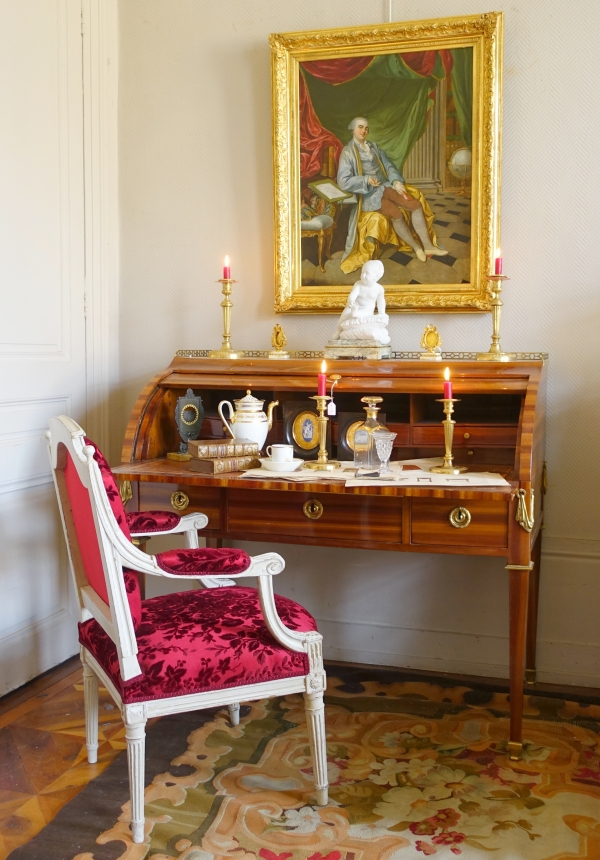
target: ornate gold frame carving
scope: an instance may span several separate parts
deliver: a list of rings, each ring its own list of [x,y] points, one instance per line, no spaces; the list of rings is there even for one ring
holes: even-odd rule
[[[332,30],[313,31],[271,35],[275,229],[275,312],[334,313],[344,308],[350,286],[301,286],[300,216],[299,135],[299,62],[405,51],[438,50],[465,47],[473,47],[473,138],[471,269],[470,284],[446,284],[386,286],[387,309],[407,312],[436,311],[489,311],[491,295],[487,276],[491,270],[494,250],[499,244],[503,13],[491,12],[481,15]]]

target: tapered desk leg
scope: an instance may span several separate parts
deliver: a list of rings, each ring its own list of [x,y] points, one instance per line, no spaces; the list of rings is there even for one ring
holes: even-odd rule
[[[527,685],[533,685],[536,681],[536,653],[539,587],[540,577],[541,541],[542,533],[540,529],[532,551],[532,558],[533,566],[530,577],[529,588],[527,622],[527,636],[525,670],[525,680]]]
[[[522,728],[523,718],[525,653],[526,649],[527,627],[528,597],[530,570],[529,566],[508,565],[509,572],[510,650],[510,733],[508,747],[508,755],[511,760],[520,760],[522,752]]]

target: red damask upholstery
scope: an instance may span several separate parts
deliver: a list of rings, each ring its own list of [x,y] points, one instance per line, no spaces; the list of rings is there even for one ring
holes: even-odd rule
[[[245,551],[234,549],[206,549],[181,549],[164,552],[156,556],[159,567],[166,572],[181,575],[199,576],[209,574],[220,574],[235,575],[247,570],[252,561]],[[99,467],[103,483],[112,511],[119,526],[127,538],[131,540],[131,531],[149,533],[172,529],[181,521],[179,515],[164,511],[126,513],[111,469],[103,454],[93,441],[85,437],[85,443],[94,449],[94,459]],[[91,556],[89,562],[84,561],[88,578],[101,597],[108,603],[108,596],[105,584],[101,561],[95,537],[93,522],[88,496],[73,467],[66,470],[68,490],[70,497],[74,492],[78,499],[74,507],[86,514],[75,516],[76,528],[78,520],[85,520],[87,530],[84,535],[78,535],[78,541],[83,553]],[[137,573],[133,571],[124,571],[127,596],[135,629],[138,629],[142,616],[141,590]]]
[[[111,508],[119,526],[129,540],[131,536],[120,494],[110,467],[104,456],[94,442],[85,436],[84,440],[85,444],[94,448],[94,459],[98,464],[103,482],[109,501]]]
[[[166,572],[179,575],[196,575],[215,574],[232,575],[239,574],[247,570],[251,563],[251,558],[247,553],[239,549],[219,548],[202,548],[198,549],[179,549],[166,551],[156,555],[156,560],[159,567]]]
[[[155,532],[169,531],[174,528],[179,524],[181,517],[174,513],[166,511],[136,511],[134,512],[125,512],[126,522],[131,533],[144,534],[151,534]]]
[[[70,454],[67,454],[64,470],[64,479],[73,519],[73,523],[77,537],[77,542],[82,562],[89,584],[105,603],[109,602],[102,560],[96,534],[96,530],[88,491],[82,484]]]
[[[266,628],[257,591],[253,588],[235,586],[201,591],[170,594],[142,601],[142,621],[137,630],[138,658],[142,674],[126,682],[121,681],[116,649],[113,643],[94,619],[79,624],[79,642],[95,657],[111,678],[124,702],[128,704],[305,675],[310,671],[306,653],[292,652],[276,642]],[[297,631],[316,631],[316,622],[303,607],[288,598],[276,595],[275,602],[279,616],[287,627]]]
[[[134,571],[124,569],[123,572],[128,602],[132,617],[134,627],[137,631],[142,619],[142,605],[141,592],[138,574]]]

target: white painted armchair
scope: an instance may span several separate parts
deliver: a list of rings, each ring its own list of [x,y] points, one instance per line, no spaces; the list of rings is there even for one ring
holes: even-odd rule
[[[146,721],[151,717],[300,692],[304,693],[309,740],[313,759],[316,803],[326,805],[328,793],[323,697],[326,682],[322,660],[322,639],[310,614],[297,603],[274,594],[272,578],[284,570],[284,560],[275,552],[252,557],[237,549],[181,549],[150,555],[139,550],[128,537],[121,504],[107,494],[102,455],[70,417],[52,418],[47,438],[61,515],[80,608],[79,636],[84,675],[88,761],[96,762],[98,742],[98,678],[106,686],[121,711],[125,725],[131,797],[131,826],[134,843],[144,842],[144,750]],[[136,572],[169,577],[257,577],[257,589],[238,586],[189,591],[141,600]]]

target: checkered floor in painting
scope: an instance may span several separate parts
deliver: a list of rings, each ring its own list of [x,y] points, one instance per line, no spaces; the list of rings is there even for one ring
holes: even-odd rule
[[[450,252],[445,256],[433,256],[424,263],[415,258],[414,254],[401,252],[390,246],[386,247],[380,256],[386,268],[381,284],[411,284],[470,283],[471,225],[471,200],[448,191],[439,193],[426,193],[426,198],[435,216],[434,228],[439,244]],[[340,268],[342,251],[336,251],[325,264],[325,272],[308,260],[302,260],[302,279],[304,284],[324,285],[339,284],[353,284],[359,276],[359,271],[344,275]]]

